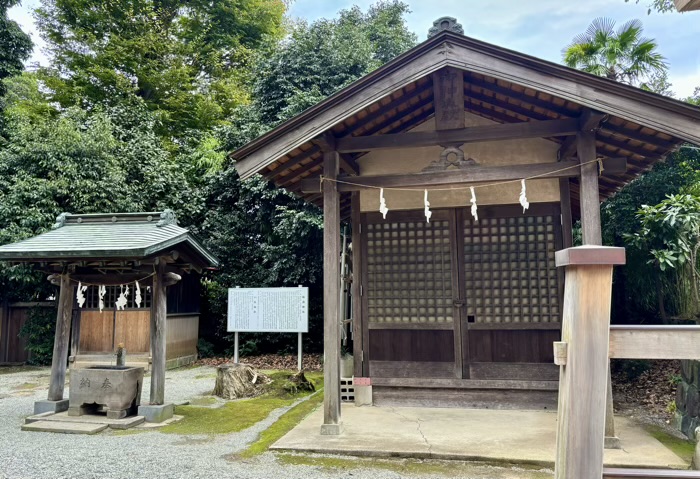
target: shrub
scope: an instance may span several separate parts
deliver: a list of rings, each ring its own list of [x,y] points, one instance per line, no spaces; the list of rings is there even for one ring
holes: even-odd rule
[[[49,365],[52,360],[55,331],[56,316],[57,312],[55,308],[35,307],[30,310],[28,314],[28,318],[20,329],[19,335],[25,339],[27,344],[26,348],[30,353],[30,358],[27,363],[34,365]]]

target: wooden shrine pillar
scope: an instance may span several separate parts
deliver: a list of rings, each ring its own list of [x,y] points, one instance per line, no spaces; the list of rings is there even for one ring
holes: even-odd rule
[[[351,192],[352,250],[352,308],[354,376],[359,377],[364,377],[364,349],[365,347],[363,337],[365,326],[362,308],[362,293],[361,289],[362,279],[362,258],[363,254],[362,241],[362,235],[366,232],[362,232],[360,197],[360,191]]]
[[[573,246],[573,225],[571,205],[570,185],[569,178],[560,178],[559,181],[561,214],[562,238],[563,249],[565,249]]]
[[[151,378],[150,401],[150,405],[164,405],[164,399],[166,358],[166,335],[167,313],[167,290],[165,274],[166,261],[162,258],[159,258],[156,268],[156,273],[153,278],[152,293],[152,302],[150,324],[150,335],[152,362],[151,367]]]
[[[69,273],[65,270],[62,275],[52,275],[48,278],[51,283],[60,287],[57,309],[57,315],[50,381],[47,401],[35,401],[34,410],[35,414],[47,412],[60,412],[68,409],[68,400],[63,398],[65,385],[69,349],[71,322],[73,306],[74,288]]]
[[[340,345],[341,341],[339,301],[340,297],[340,196],[337,188],[337,184],[333,181],[323,181],[324,240],[324,258],[323,262],[324,274],[324,293],[323,297],[324,311],[324,420],[321,430],[321,435],[339,435],[342,430],[340,396]],[[326,136],[323,142],[323,152],[324,178],[330,180],[336,179],[339,173],[339,155],[335,148],[335,143],[333,138]]]
[[[577,132],[577,146],[578,156],[581,163],[580,190],[580,199],[582,234],[582,245],[602,245],[602,230],[600,212],[600,200],[598,183],[599,167],[595,161],[597,157],[595,141],[595,130]],[[619,440],[615,434],[612,389],[610,371],[608,371],[606,399],[606,426],[605,430],[606,448],[620,448]]]
[[[609,340],[613,266],[625,263],[624,248],[596,246],[581,246],[558,251],[556,255],[556,266],[566,268],[565,295],[561,343],[555,343],[555,356],[560,368],[555,479],[598,479],[602,478],[605,435],[605,411],[609,366]]]

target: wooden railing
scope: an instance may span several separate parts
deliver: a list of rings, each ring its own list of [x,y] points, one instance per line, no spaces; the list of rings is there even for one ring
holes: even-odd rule
[[[700,471],[676,470],[660,470],[638,469],[621,469],[605,468],[603,471],[603,479],[625,479],[629,478],[646,479],[700,479]]]

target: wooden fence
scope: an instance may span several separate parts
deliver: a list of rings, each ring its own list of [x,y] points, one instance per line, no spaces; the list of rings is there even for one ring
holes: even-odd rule
[[[29,317],[30,311],[35,308],[55,308],[54,302],[23,302],[21,303],[0,303],[0,364],[5,363],[5,364],[24,363],[30,359],[30,354],[26,349],[26,343],[25,339],[19,336],[20,330]]]
[[[610,359],[700,359],[700,326],[610,326],[610,315],[613,265],[625,264],[623,248],[584,246],[565,249],[556,253],[557,266],[565,267],[566,276],[561,341],[554,343],[555,364],[560,365],[557,442],[555,469],[555,479],[640,478],[648,479],[675,478],[700,478],[700,471],[687,471],[626,469],[603,469],[603,452],[606,424],[606,394]]]

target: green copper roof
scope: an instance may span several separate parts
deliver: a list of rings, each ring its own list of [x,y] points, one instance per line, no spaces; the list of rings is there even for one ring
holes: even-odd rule
[[[177,221],[173,212],[167,209],[163,212],[143,213],[97,214],[63,214],[59,216],[51,231],[16,243],[0,246],[0,260],[19,261],[38,261],[55,259],[124,258],[135,259],[148,257],[164,251],[177,250],[179,246],[187,245],[193,250],[197,260],[208,266],[218,266],[218,260],[191,235],[188,230],[177,225]]]

